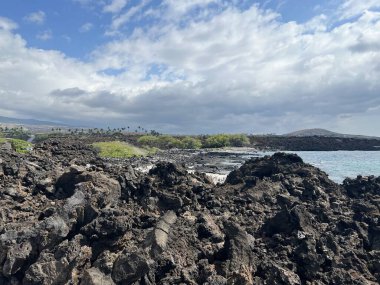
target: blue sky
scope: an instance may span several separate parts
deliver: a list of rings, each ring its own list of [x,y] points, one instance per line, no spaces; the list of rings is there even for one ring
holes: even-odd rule
[[[154,19],[148,16],[140,18],[143,13],[154,8],[158,9],[165,3],[162,1],[152,0],[141,8],[138,14],[120,29],[120,33],[113,36],[107,35],[111,20],[131,8],[141,5],[141,1],[135,0],[125,1],[126,5],[117,12],[105,12],[104,8],[113,2],[101,1],[62,0],[58,1],[35,0],[31,1],[26,0],[0,1],[0,12],[1,16],[11,19],[19,25],[18,31],[27,42],[28,46],[45,49],[53,49],[61,51],[68,56],[78,58],[82,60],[88,60],[93,50],[98,46],[103,45],[112,40],[130,36],[135,29],[146,28],[157,23],[161,19]],[[256,4],[261,7],[275,11],[279,13],[282,21],[296,21],[301,23],[308,20],[321,10],[320,1],[314,0],[303,1],[297,0],[263,0],[261,1],[225,1],[229,3],[238,2],[235,6],[244,9]],[[189,13],[195,17],[198,11],[195,9]]]
[[[376,0],[304,0],[229,1],[221,0],[98,0],[65,0],[57,1],[35,0],[0,1],[0,115],[48,120],[91,126],[106,126],[141,125],[164,132],[177,133],[233,132],[282,133],[301,128],[323,127],[342,132],[380,135],[380,130],[372,123],[380,118],[379,78],[380,64],[380,3]]]

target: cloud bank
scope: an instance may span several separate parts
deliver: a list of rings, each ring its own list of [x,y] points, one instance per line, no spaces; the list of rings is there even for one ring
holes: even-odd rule
[[[372,122],[380,120],[380,15],[376,1],[345,1],[331,14],[319,14],[305,23],[285,22],[278,13],[256,5],[240,6],[231,1],[176,1],[166,0],[156,7],[149,6],[149,0],[130,7],[126,1],[111,1],[98,8],[103,12],[114,14],[104,34],[111,37],[109,43],[96,48],[86,62],[70,58],[59,52],[30,48],[16,30],[17,25],[8,19],[0,17],[0,113],[10,115],[62,121],[87,125],[141,125],[164,132],[181,133],[232,132],[267,133],[282,133],[300,128],[323,127],[337,131],[376,135],[380,135],[380,129]],[[123,29],[132,21],[141,21],[145,16],[155,20],[128,33]]]

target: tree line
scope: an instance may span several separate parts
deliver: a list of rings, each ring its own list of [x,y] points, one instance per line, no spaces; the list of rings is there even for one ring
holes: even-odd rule
[[[21,126],[19,127],[13,127],[11,128],[6,126],[4,127],[0,127],[0,137],[12,138],[17,139],[24,140],[28,140],[31,135],[31,132]]]

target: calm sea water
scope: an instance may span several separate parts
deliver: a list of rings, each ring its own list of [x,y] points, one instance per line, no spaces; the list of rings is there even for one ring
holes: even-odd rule
[[[358,175],[364,175],[362,176],[371,175],[380,176],[380,151],[301,151],[299,152],[287,152],[290,153],[296,153],[307,163],[314,165],[324,171],[329,175],[330,179],[340,184],[346,177],[354,178]],[[260,153],[260,155],[274,154],[271,152],[267,152],[265,153]]]

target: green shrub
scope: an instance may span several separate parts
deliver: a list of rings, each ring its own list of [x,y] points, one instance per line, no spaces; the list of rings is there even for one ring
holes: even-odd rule
[[[217,148],[230,146],[230,143],[229,136],[225,134],[218,134],[216,135],[212,135],[207,137],[204,143],[203,147],[210,148]]]
[[[181,140],[178,139],[168,135],[158,136],[158,147],[164,149],[179,148],[183,148],[183,144]]]
[[[188,149],[198,149],[202,147],[202,143],[199,139],[191,137],[186,137],[182,139],[183,148]]]
[[[150,135],[141,136],[138,140],[138,143],[143,146],[156,147],[162,149],[169,149],[173,148],[186,149],[197,149],[202,147],[207,148],[216,148],[232,146],[236,147],[240,147],[245,146],[250,144],[249,138],[243,134],[227,135],[229,134],[218,134],[216,135],[212,135],[199,138],[195,138],[190,136],[186,136],[181,138],[177,138],[169,135],[154,136]],[[201,140],[201,139],[203,140],[203,145]]]
[[[158,144],[159,140],[157,136],[149,135],[143,135],[145,136],[141,136],[138,140],[138,142],[140,145],[152,147],[158,147]]]
[[[246,146],[250,144],[250,141],[248,137],[244,134],[216,134],[218,135],[214,135],[206,136],[203,143],[203,147],[208,148],[218,148],[231,146],[235,147],[239,147]]]
[[[250,144],[250,141],[248,137],[244,134],[236,134],[234,135],[229,135],[229,137],[230,145],[236,147],[241,147],[246,146]]]
[[[183,145],[182,141],[172,136],[166,135],[160,136],[144,135],[146,136],[142,136],[138,139],[138,143],[143,146],[156,147],[163,149],[179,148],[183,148],[184,144]]]

